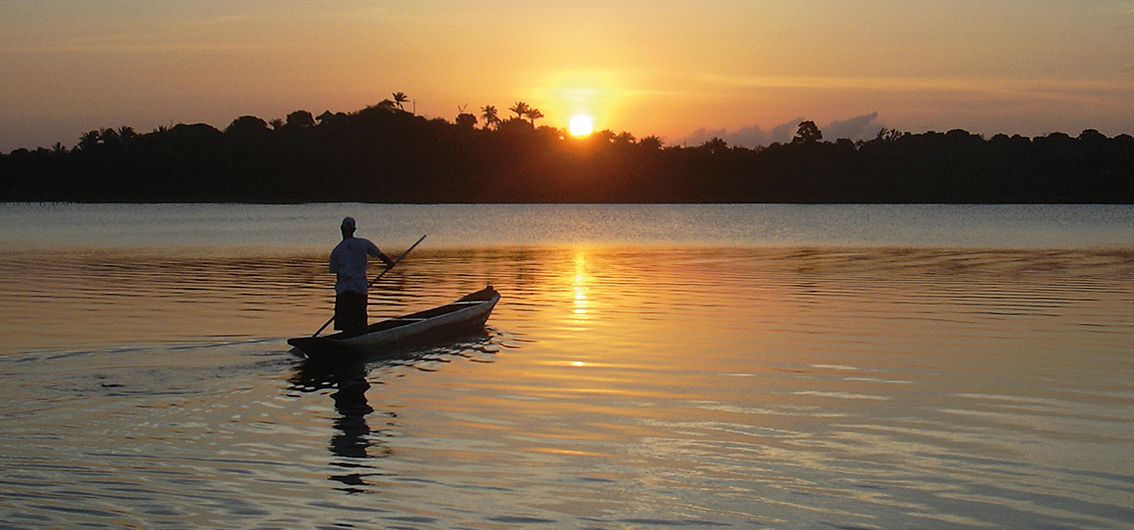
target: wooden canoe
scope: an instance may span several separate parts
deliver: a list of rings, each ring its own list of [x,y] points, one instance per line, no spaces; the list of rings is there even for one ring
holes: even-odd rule
[[[501,296],[496,290],[489,286],[481,290],[467,295],[452,303],[431,309],[374,323],[359,331],[351,333],[342,332],[320,337],[307,337],[291,338],[287,342],[302,352],[311,360],[335,362],[365,359],[411,345],[432,343],[453,336],[475,331],[483,327]]]

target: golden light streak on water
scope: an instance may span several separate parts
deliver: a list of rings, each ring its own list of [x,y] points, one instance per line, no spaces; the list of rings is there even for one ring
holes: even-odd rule
[[[587,264],[585,252],[581,249],[575,250],[574,267],[574,280],[572,285],[574,294],[574,313],[580,323],[586,320],[588,302],[587,295],[587,285],[588,281],[586,268]]]

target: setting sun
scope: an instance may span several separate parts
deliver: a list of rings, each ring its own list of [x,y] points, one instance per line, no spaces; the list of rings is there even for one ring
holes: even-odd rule
[[[586,115],[575,115],[570,118],[568,128],[569,133],[573,136],[578,137],[586,136],[592,133],[594,128],[594,121],[592,116]]]

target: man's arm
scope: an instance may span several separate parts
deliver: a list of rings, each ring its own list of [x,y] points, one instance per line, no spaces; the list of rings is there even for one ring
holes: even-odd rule
[[[393,260],[383,253],[377,246],[371,242],[368,246],[368,254],[379,259],[384,263],[387,268],[390,268],[394,264]]]

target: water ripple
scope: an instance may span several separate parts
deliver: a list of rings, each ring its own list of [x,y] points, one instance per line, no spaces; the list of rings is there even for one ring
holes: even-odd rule
[[[1,376],[7,382],[0,406],[0,518],[15,526],[222,527],[384,526],[811,527],[1124,527],[1133,518],[1134,469],[1126,453],[1134,440],[1134,367],[1128,354],[1134,335],[1134,255],[1123,251],[761,247],[760,248],[568,247],[424,250],[376,285],[370,315],[375,319],[437,305],[490,282],[505,294],[483,335],[381,361],[319,371],[288,352],[286,337],[309,334],[328,317],[333,297],[322,252],[227,256],[133,251],[0,253]]]

